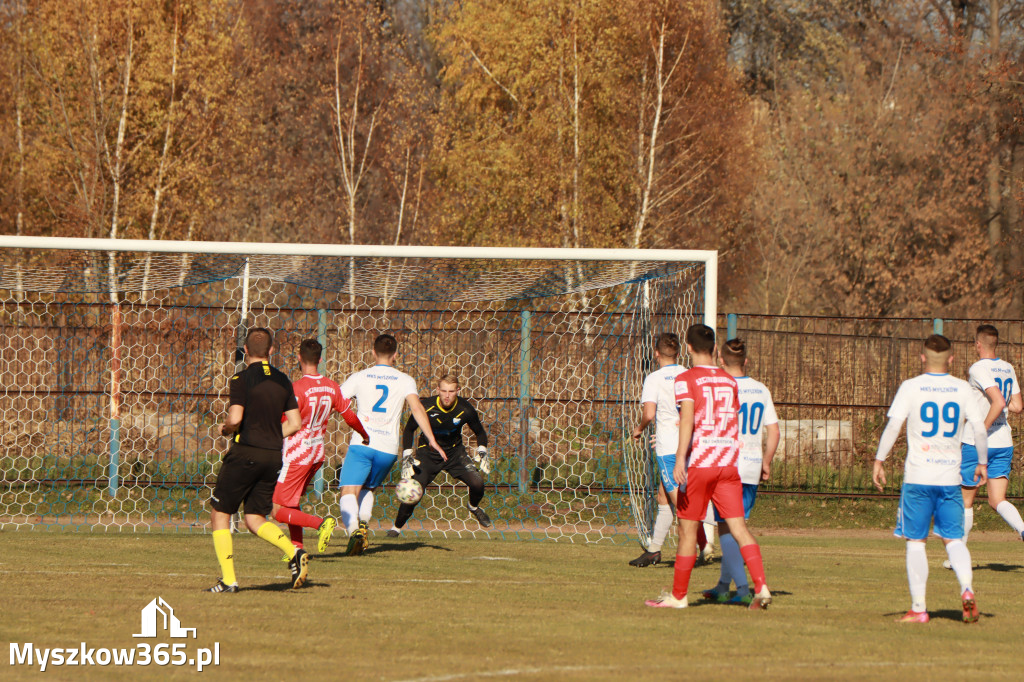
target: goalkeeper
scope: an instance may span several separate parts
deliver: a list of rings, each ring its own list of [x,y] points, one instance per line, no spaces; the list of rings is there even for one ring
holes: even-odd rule
[[[446,461],[428,445],[421,433],[416,450],[412,449],[417,426],[415,420],[409,419],[402,434],[402,477],[416,480],[425,488],[443,471],[466,484],[469,491],[468,510],[484,529],[492,526],[490,518],[479,506],[484,494],[484,482],[480,472],[489,473],[491,465],[487,451],[488,437],[475,408],[465,399],[458,396],[459,381],[453,374],[445,374],[438,380],[438,394],[423,401],[434,436],[447,455]],[[400,504],[393,528],[386,533],[392,537],[398,536],[415,509],[416,503]],[[471,460],[463,444],[462,427],[468,424],[476,436],[477,446],[476,454]]]

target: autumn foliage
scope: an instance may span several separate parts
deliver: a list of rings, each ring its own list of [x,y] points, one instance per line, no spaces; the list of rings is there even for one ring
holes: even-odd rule
[[[724,306],[757,312],[893,315],[1020,315],[1024,306],[1022,211],[1024,196],[1024,116],[1021,101],[1024,1],[960,2],[927,0],[807,2],[624,0],[214,0],[206,3],[184,0],[20,0],[0,4],[0,230],[10,234],[142,238],[362,243],[657,248],[717,248],[722,253]]]

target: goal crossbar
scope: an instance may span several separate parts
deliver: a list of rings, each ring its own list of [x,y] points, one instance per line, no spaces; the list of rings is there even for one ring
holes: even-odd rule
[[[506,260],[636,261],[703,262],[705,269],[704,322],[714,328],[717,318],[718,252],[714,250],[557,248],[363,245],[195,241],[71,238],[20,236],[0,236],[0,249],[42,249],[114,252],[171,253],[240,255],[317,256],[385,258],[448,258]]]

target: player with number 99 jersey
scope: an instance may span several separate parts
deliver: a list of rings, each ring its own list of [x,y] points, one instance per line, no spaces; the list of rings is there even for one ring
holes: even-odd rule
[[[357,404],[357,415],[369,434],[369,442],[364,444],[373,450],[395,456],[399,454],[401,433],[400,422],[407,396],[417,394],[416,382],[412,377],[391,366],[379,364],[349,376],[341,386],[341,393],[346,398],[354,398]],[[363,439],[357,434],[353,434],[352,444],[363,444]]]
[[[960,484],[961,442],[964,421],[984,421],[984,416],[980,411],[967,382],[946,374],[926,373],[905,381],[901,384],[888,413],[889,419],[907,423],[907,451],[904,484],[954,486]]]

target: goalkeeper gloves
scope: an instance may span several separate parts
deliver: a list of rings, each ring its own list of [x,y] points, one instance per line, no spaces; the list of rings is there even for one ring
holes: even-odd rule
[[[477,463],[480,470],[485,474],[491,473],[492,463],[485,446],[478,446],[476,455],[474,459]]]
[[[420,462],[415,458],[413,449],[405,449],[402,454],[401,475],[402,479],[411,479],[414,475],[414,466]]]

